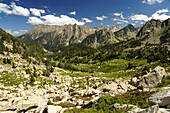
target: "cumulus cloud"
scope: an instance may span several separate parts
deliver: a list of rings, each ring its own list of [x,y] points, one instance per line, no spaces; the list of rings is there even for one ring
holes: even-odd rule
[[[96,19],[102,21],[106,18],[108,17],[103,15],[102,17],[96,17]]]
[[[142,14],[135,14],[137,15],[133,15],[128,19],[135,20],[142,20],[147,21],[151,19],[146,15]]]
[[[136,20],[143,21],[147,21],[153,19],[161,20],[165,20],[169,18],[170,18],[170,16],[165,13],[168,13],[170,11],[167,9],[162,9],[157,11],[149,17],[146,15],[142,14],[138,14],[130,16],[129,20],[130,19],[136,21]]]
[[[130,23],[126,20],[125,20],[117,18],[112,18],[113,21],[119,21],[119,23],[122,23],[120,24],[125,23]]]
[[[20,7],[22,6],[18,6],[13,2],[12,1],[11,5],[7,6],[9,5],[2,3],[0,3],[0,13],[2,13],[2,12],[8,15],[11,14],[23,16],[29,16],[30,14],[29,10],[26,8]]]
[[[43,24],[44,22],[40,19],[36,17],[29,17],[28,21],[26,22],[31,24],[34,25]]]
[[[143,0],[142,3],[146,3],[147,4],[152,5],[156,3],[161,3],[165,0]]]
[[[162,20],[166,20],[166,19],[170,18],[170,16],[165,14],[164,12],[164,14],[160,14],[160,12],[158,10],[157,12],[153,14],[151,18],[154,19]],[[169,11],[168,10],[168,12],[169,12]],[[162,13],[162,12],[161,11],[161,13]]]
[[[115,13],[112,15],[116,16],[120,16],[122,18],[120,19],[125,19],[123,15],[123,12],[119,13]]]
[[[92,23],[93,21],[87,18],[82,18],[82,20],[83,20],[87,23]]]
[[[75,24],[79,25],[83,25],[86,23],[84,22],[79,21],[74,18],[72,18],[66,15],[61,15],[58,17],[59,16],[50,15],[46,15],[39,18],[37,17],[29,17],[27,24],[28,23],[29,23],[33,25],[41,24],[52,25],[56,25],[61,26],[67,24],[73,24],[71,25]]]
[[[16,6],[16,5],[13,1],[10,6],[12,9],[12,14],[24,16],[29,16],[30,14],[29,10],[26,8],[24,8],[20,6]]]
[[[76,11],[74,11],[72,12],[68,13],[71,15],[76,15]]]
[[[45,13],[45,10],[33,8],[30,8],[30,10],[34,16],[42,16],[40,15]]]
[[[12,31],[12,29],[8,29],[10,30],[6,30],[6,32],[14,36],[19,36],[27,32],[29,30],[22,30]]]
[[[163,10],[159,10],[155,13],[166,13],[170,11],[167,9],[161,9]]]
[[[1,12],[8,14],[6,15],[11,14],[12,14],[12,11],[8,10],[11,8],[6,4],[2,3],[0,3],[0,13],[3,13]]]
[[[119,13],[114,13],[115,16],[121,16],[121,14]]]

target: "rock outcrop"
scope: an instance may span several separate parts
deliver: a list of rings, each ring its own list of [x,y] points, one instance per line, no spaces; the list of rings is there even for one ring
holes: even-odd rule
[[[161,107],[168,108],[170,109],[170,89],[166,90],[156,93],[149,98],[149,102],[151,102],[153,104],[157,104]]]
[[[57,47],[59,45],[67,45],[75,43],[81,43],[87,36],[92,34],[96,31],[100,30],[104,28],[103,26],[93,28],[86,26],[73,25],[69,24],[70,25],[66,25],[59,27],[56,26],[42,25],[35,26],[34,28],[23,35],[19,37],[17,37],[23,41],[23,42],[28,43],[37,43],[41,44],[46,48],[48,49]]]
[[[144,90],[149,90],[147,89],[151,88],[156,85],[162,82],[162,79],[166,77],[165,76],[168,74],[165,72],[165,69],[159,66],[157,66],[154,70],[145,75],[141,76],[138,80],[137,77],[132,78],[131,83],[131,84]]]

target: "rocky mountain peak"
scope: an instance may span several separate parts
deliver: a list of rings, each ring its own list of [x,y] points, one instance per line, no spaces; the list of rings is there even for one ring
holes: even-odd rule
[[[121,29],[123,28],[118,24],[116,25],[111,27],[110,30],[111,32],[115,32],[120,30]]]

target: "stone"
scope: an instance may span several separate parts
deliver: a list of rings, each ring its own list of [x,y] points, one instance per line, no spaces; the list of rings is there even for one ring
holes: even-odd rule
[[[164,77],[168,74],[165,72],[165,69],[159,66],[157,66],[153,71],[143,76],[138,83],[139,85],[137,86],[143,89],[148,88],[150,88],[158,84],[159,83],[161,83],[163,78],[166,78]]]
[[[127,104],[123,104],[115,103],[114,106],[114,108],[119,109],[123,109],[128,107],[128,105]]]
[[[149,97],[148,101],[152,103],[153,104],[157,104],[162,107],[166,107],[170,108],[170,89],[166,90],[153,94],[151,97]]]
[[[109,92],[111,90],[116,90],[118,88],[118,84],[114,82],[111,82],[113,83],[106,85],[108,84],[104,84],[102,87],[101,85],[103,92]]]
[[[159,107],[158,105],[154,105],[150,107],[145,109],[142,109],[138,112],[141,113],[158,113]]]
[[[48,113],[59,113],[62,109],[62,107],[60,106],[48,105],[47,108]]]
[[[137,86],[137,79],[138,81],[137,77],[135,77],[131,79],[131,83],[133,86]]]

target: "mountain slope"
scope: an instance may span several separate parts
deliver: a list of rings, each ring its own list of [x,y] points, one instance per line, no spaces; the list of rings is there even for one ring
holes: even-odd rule
[[[99,31],[97,31],[93,34],[89,36],[87,36],[87,38],[82,41],[82,45],[83,44],[87,46],[90,46],[96,48],[99,46],[107,44],[115,43],[119,42],[119,40],[115,38],[115,37],[114,33],[109,31],[110,30],[106,28],[104,29],[103,29]]]
[[[115,31],[115,35],[120,39],[118,40],[127,40],[133,37],[133,38],[136,37],[137,31],[137,29],[131,24],[129,24],[120,30],[116,32]]]
[[[95,34],[93,34],[89,36],[87,36],[87,38],[83,40],[82,44],[87,45],[85,46],[90,46],[96,48],[96,47],[108,44],[112,44],[117,43],[121,41],[127,41],[127,40],[135,37],[137,32],[136,28],[132,25],[130,24],[126,26],[127,27],[122,28],[118,25],[111,27],[110,29],[108,28],[103,29],[99,31],[96,31]]]
[[[161,40],[163,42],[168,41],[168,39],[170,35],[170,19],[168,19],[164,21],[156,20],[152,19],[151,21],[146,22],[145,26],[144,24],[143,26],[140,30],[137,35],[137,39],[138,38],[144,42],[142,43],[158,44],[160,44]]]
[[[89,35],[95,33],[96,30],[100,30],[104,28],[104,27],[101,26],[101,27],[92,28],[87,26],[82,26],[74,25],[68,24],[70,25],[65,25],[60,27],[45,25],[40,25],[36,26],[31,30],[23,35],[19,37],[18,38],[22,40],[22,41],[26,43],[30,42],[33,43],[37,43],[42,44],[45,48],[50,49],[50,48],[54,48],[60,45],[68,45],[74,43],[79,43]]]
[[[45,25],[40,25],[36,26],[31,30],[23,35],[19,37],[24,43],[35,43],[40,44],[47,49],[52,49],[61,46],[66,46],[78,43],[82,44],[96,48],[104,45],[118,43],[124,41],[133,41],[130,39],[136,40],[140,43],[142,43],[138,45],[143,45],[140,47],[144,47],[145,44],[156,44],[165,43],[169,42],[169,34],[170,19],[164,20],[166,21],[154,20],[153,19],[140,26],[136,28],[131,24],[129,24],[123,28],[118,25],[116,25],[110,28],[105,28],[102,26],[94,28],[93,28],[86,26],[71,25],[65,25],[60,27]]]
[[[27,60],[30,60],[30,57],[34,57],[38,62],[36,63],[41,63],[43,59],[42,54],[43,56],[44,51],[42,46],[38,45],[40,46],[33,44],[25,44],[18,39],[14,37],[8,33],[7,34],[4,30],[0,29],[0,54],[4,55],[5,54],[9,53],[14,54],[20,54],[22,57],[23,58]],[[39,48],[36,48],[37,47]]]

